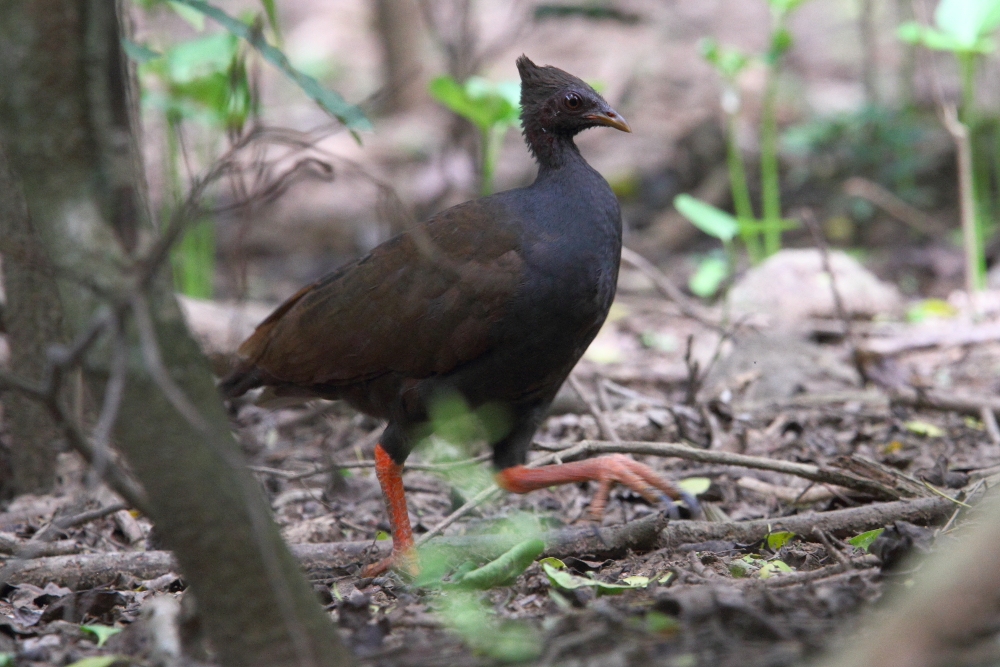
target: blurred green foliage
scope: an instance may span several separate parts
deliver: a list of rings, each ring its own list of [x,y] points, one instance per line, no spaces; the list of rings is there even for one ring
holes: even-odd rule
[[[520,84],[516,81],[506,81],[492,83],[482,77],[472,76],[462,83],[447,75],[441,75],[431,80],[428,89],[435,99],[460,116],[468,120],[478,129],[480,136],[480,148],[479,165],[481,194],[486,195],[492,193],[493,187],[492,181],[501,142],[508,129],[519,124],[519,112]]]
[[[688,284],[693,292],[703,297],[715,294],[734,268],[735,260],[731,240],[738,233],[752,263],[757,263],[781,249],[781,231],[795,226],[794,221],[781,219],[781,197],[778,166],[778,141],[776,109],[778,75],[782,56],[792,47],[792,36],[786,25],[787,17],[803,0],[768,0],[771,22],[767,50],[752,56],[735,48],[722,46],[714,38],[706,37],[699,41],[699,50],[706,61],[716,69],[722,82],[721,105],[726,117],[726,137],[727,165],[735,213],[735,217],[705,202],[699,202],[687,195],[679,195],[674,201],[676,209],[703,231],[723,241],[728,261],[725,265],[718,258],[710,256],[703,259]],[[753,210],[748,182],[736,135],[736,123],[741,107],[737,78],[755,60],[767,68],[760,122],[760,151],[759,166],[761,189],[762,215],[758,219]]]
[[[161,208],[161,221],[167,221],[180,206],[184,196],[183,174],[194,152],[208,163],[219,153],[218,147],[224,136],[232,146],[242,137],[248,121],[260,115],[260,105],[255,84],[248,71],[248,56],[254,51],[285,74],[320,106],[343,123],[357,137],[356,131],[371,128],[370,123],[359,108],[344,101],[342,97],[291,65],[282,51],[266,41],[264,21],[258,13],[246,12],[238,19],[201,0],[134,0],[148,12],[172,11],[189,23],[197,33],[205,33],[205,16],[209,17],[225,29],[168,44],[158,51],[150,46],[123,40],[123,47],[127,55],[138,63],[144,105],[162,115],[165,126],[164,174],[165,184]],[[215,221],[206,216],[188,223],[188,228],[171,253],[175,287],[184,294],[204,298],[212,297],[215,268]],[[279,41],[280,33],[274,0],[260,0],[272,37]],[[187,145],[185,126],[191,123],[199,125],[202,142],[196,146]]]
[[[955,57],[959,68],[961,91],[961,104],[959,110],[959,121],[964,124],[969,134],[972,151],[972,211],[968,212],[973,222],[971,229],[963,225],[965,251],[969,254],[974,275],[968,277],[974,290],[985,286],[986,262],[984,251],[986,239],[996,227],[996,219],[1000,212],[1000,195],[997,184],[1000,180],[1000,139],[995,113],[988,121],[977,112],[975,107],[977,66],[983,57],[996,51],[997,45],[992,35],[1000,25],[1000,0],[940,0],[934,12],[934,26],[926,26],[916,22],[908,22],[898,26],[897,35],[903,41],[922,45],[930,49],[951,52]]]

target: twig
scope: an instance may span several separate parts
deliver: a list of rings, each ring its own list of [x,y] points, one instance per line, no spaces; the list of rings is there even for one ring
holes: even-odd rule
[[[355,469],[374,468],[376,462],[372,460],[363,460],[337,463],[307,471],[297,472],[263,466],[247,466],[254,472],[282,477],[289,481],[295,481],[307,477],[329,473],[335,470],[348,468]],[[442,472],[458,468],[474,465],[488,461],[492,458],[492,453],[485,453],[476,457],[458,461],[432,464],[410,463],[404,464],[404,470],[436,472]]]
[[[697,448],[682,444],[635,441],[609,442],[604,441],[582,441],[563,451],[564,458],[610,453],[625,453],[680,458],[704,463],[728,465],[768,470],[797,476],[817,482],[841,486],[882,498],[897,499],[903,497],[915,497],[919,495],[914,488],[918,484],[898,485],[891,487],[881,482],[841,469],[747,455]]]
[[[936,237],[943,231],[942,227],[930,216],[910,204],[876,182],[860,177],[853,177],[844,182],[843,189],[847,195],[864,199],[887,212],[914,230],[926,236]]]
[[[791,516],[736,522],[672,521],[664,530],[662,536],[665,546],[671,548],[713,540],[725,540],[743,544],[757,543],[775,530],[787,530],[807,539],[815,528],[834,534],[852,536],[865,531],[883,527],[897,520],[926,525],[944,521],[954,509],[954,505],[946,499],[937,497],[923,498],[870,504],[865,506],[822,512],[809,512]]]
[[[966,289],[970,296],[981,288],[977,282],[980,274],[979,265],[981,253],[976,215],[976,206],[974,190],[973,162],[971,140],[968,128],[959,119],[955,105],[942,105],[941,112],[942,121],[956,144],[959,178],[960,208],[966,265]]]
[[[765,496],[772,496],[782,501],[795,505],[807,505],[831,499],[835,494],[825,485],[816,486],[812,483],[804,489],[800,490],[783,486],[779,486],[751,477],[744,476],[737,480],[737,486]]]
[[[699,305],[685,295],[673,282],[654,265],[638,253],[624,246],[621,253],[621,259],[648,277],[660,293],[676,304],[682,314],[713,330],[722,331],[723,327],[716,321]]]
[[[71,516],[61,517],[52,521],[42,529],[34,534],[29,542],[49,542],[55,539],[55,535],[59,531],[78,526],[128,508],[125,504],[113,503],[106,506],[87,511]]]
[[[904,405],[917,408],[929,408],[946,411],[952,411],[973,416],[981,416],[984,408],[993,411],[1000,410],[1000,399],[984,396],[975,396],[952,394],[947,394],[937,391],[906,388],[900,388],[893,391],[891,395],[891,403],[899,405]]]
[[[813,213],[810,209],[802,209],[801,217],[809,228],[815,244],[820,253],[823,269],[830,279],[830,287],[837,317],[841,321],[844,328],[844,335],[851,352],[851,358],[854,366],[860,377],[862,386],[868,385],[869,380],[866,368],[855,337],[851,320],[844,304],[838,285],[837,278],[831,263],[827,244]]]
[[[620,442],[620,438],[608,420],[605,412],[600,409],[584,392],[582,387],[575,375],[571,374],[568,378],[568,382],[571,387],[578,395],[587,407],[588,411],[594,416],[604,437],[609,440],[615,442]]]
[[[829,533],[854,534],[901,520],[924,524],[944,520],[953,507],[947,500],[935,497],[875,504],[863,507],[744,522],[675,521],[665,524],[661,515],[654,514],[626,524],[599,528],[572,528],[545,532],[537,537],[546,542],[545,555],[560,557],[587,553],[602,557],[625,553],[628,549],[647,551],[658,546],[672,548],[682,545],[722,539],[743,543],[759,542],[775,529],[789,530],[805,537],[817,526]],[[122,572],[147,580],[177,570],[177,564],[168,551],[146,551],[79,555],[37,559],[6,564],[0,571],[0,581],[41,585],[51,581],[80,588],[94,587],[113,579]],[[369,558],[388,556],[391,549],[390,541],[364,541],[292,545],[291,549],[304,568],[322,570],[348,566]],[[434,543],[460,553],[496,557],[524,538],[521,534],[441,537]],[[774,585],[796,583],[796,577],[826,576],[834,572],[823,567],[823,574],[797,573],[775,578]],[[874,563],[868,556],[852,560],[853,566],[866,567]]]
[[[448,516],[428,532],[415,541],[415,546],[421,546],[433,537],[438,535],[460,518],[476,507],[491,498],[501,490],[497,485],[491,484]],[[562,457],[575,456],[581,448],[577,445],[569,447],[561,451],[544,455],[530,462],[527,467],[537,467],[551,463],[561,461]]]
[[[1000,425],[998,425],[994,410],[988,407],[983,406],[980,411],[980,415],[986,431],[990,438],[990,440],[994,446],[1000,446]]]
[[[703,378],[699,373],[700,369],[700,365],[698,361],[692,357],[693,342],[694,338],[693,334],[688,334],[686,341],[686,346],[683,360],[684,360],[687,376],[687,380],[685,384],[685,396],[684,405],[694,406],[697,401],[697,395],[700,389]]]
[[[840,552],[840,550],[835,547],[824,531],[817,527],[814,527],[812,533],[820,539],[829,555],[833,557],[840,565],[845,565],[849,562],[845,555]]]
[[[881,561],[873,555],[867,554],[858,558],[848,560],[813,570],[803,572],[781,573],[763,580],[758,580],[768,588],[798,585],[823,579],[854,570],[875,568],[881,566]],[[746,581],[756,583],[753,579]]]

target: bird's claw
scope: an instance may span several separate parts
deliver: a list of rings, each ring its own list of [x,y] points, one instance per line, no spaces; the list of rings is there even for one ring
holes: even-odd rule
[[[690,512],[691,516],[698,516],[701,512],[700,503],[694,495],[686,491],[678,489],[679,498],[675,500],[666,494],[662,494],[662,499],[666,506],[666,511],[669,518],[673,520],[678,520],[682,517],[680,515],[678,501],[684,503]]]

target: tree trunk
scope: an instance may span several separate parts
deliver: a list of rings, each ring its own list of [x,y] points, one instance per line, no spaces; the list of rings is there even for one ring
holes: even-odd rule
[[[9,170],[2,145],[0,145],[0,252],[5,260],[2,267],[6,297],[4,320],[11,355],[10,370],[21,377],[39,379],[45,367],[47,344],[62,341],[62,320],[57,288],[51,266],[28,215],[22,195]],[[10,463],[10,479],[0,480],[0,497],[9,497],[25,493],[46,493],[51,490],[55,478],[56,442],[60,434],[47,410],[37,402],[12,391],[3,397],[5,421],[11,434]]]
[[[270,518],[270,510],[256,481],[239,463],[239,454],[206,363],[185,327],[162,260],[148,282],[137,279],[147,270],[134,249],[147,249],[154,242],[135,130],[134,88],[120,46],[120,27],[114,3],[107,0],[0,0],[0,129],[12,171],[23,189],[27,210],[41,242],[53,261],[63,315],[71,334],[84,330],[100,307],[111,308],[120,321],[126,371],[113,437],[145,488],[151,517],[178,562],[198,601],[201,619],[224,666],[303,666],[332,667],[352,662]],[[85,386],[93,397],[103,396],[113,372],[116,340],[108,326],[103,339],[91,349],[85,361]]]

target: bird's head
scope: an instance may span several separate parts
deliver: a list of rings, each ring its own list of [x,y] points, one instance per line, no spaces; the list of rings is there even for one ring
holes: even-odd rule
[[[560,69],[550,66],[537,66],[527,56],[523,55],[516,61],[521,80],[521,120],[530,144],[532,135],[542,134],[570,136],[590,127],[607,126],[627,132],[631,132],[629,125],[593,88],[580,79]]]

